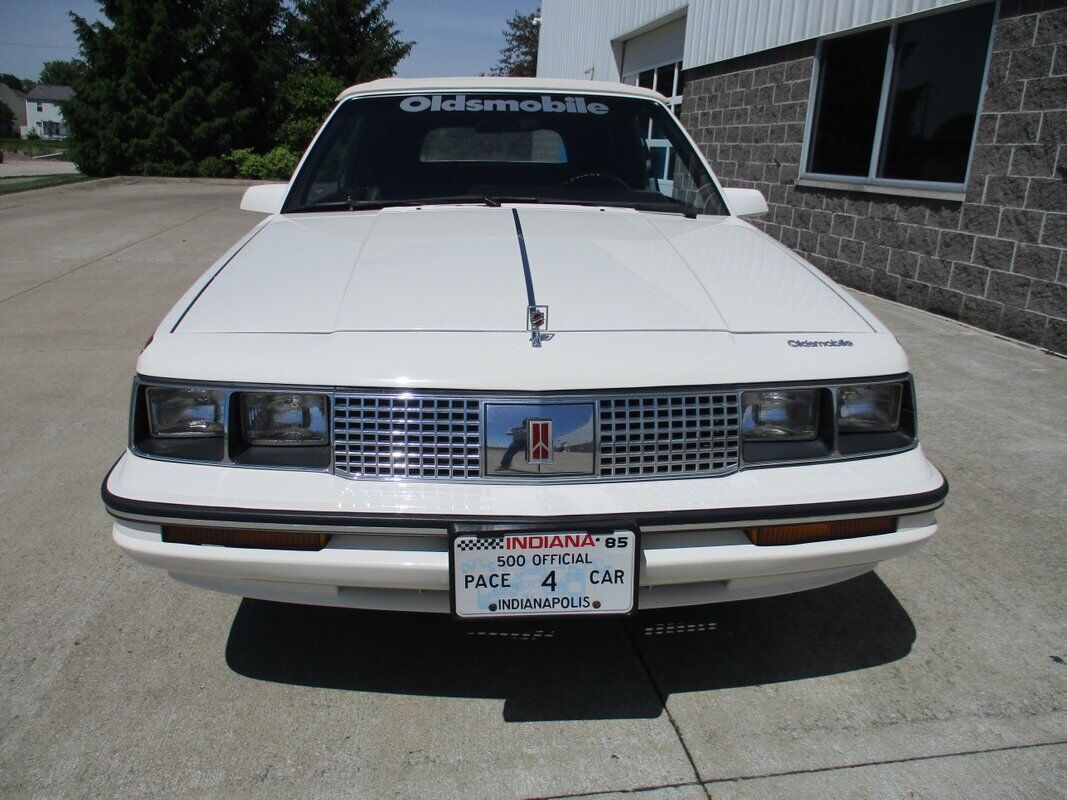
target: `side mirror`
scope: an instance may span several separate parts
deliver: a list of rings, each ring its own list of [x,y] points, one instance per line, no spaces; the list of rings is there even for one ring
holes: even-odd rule
[[[724,193],[727,204],[732,214],[739,217],[760,215],[768,213],[769,209],[765,198],[759,190],[742,188],[724,188]]]
[[[288,184],[268,184],[249,187],[243,195],[240,206],[241,209],[260,213],[275,214],[279,212],[288,192]]]

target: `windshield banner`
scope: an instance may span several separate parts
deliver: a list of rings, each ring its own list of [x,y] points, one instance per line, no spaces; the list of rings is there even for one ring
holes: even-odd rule
[[[438,112],[478,112],[489,111],[510,112],[588,114],[603,115],[609,113],[609,106],[600,102],[586,102],[585,98],[568,96],[558,99],[544,94],[540,98],[468,97],[463,94],[448,96],[435,94],[431,96],[408,96],[400,102],[400,109],[406,112],[421,112],[425,111]]]

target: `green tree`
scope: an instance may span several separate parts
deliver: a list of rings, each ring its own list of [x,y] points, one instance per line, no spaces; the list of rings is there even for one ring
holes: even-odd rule
[[[519,77],[535,77],[536,73],[540,20],[540,8],[526,16],[516,10],[513,16],[506,23],[507,27],[502,31],[505,41],[505,46],[501,51],[500,58],[497,64],[489,73],[494,76]]]
[[[17,76],[7,73],[0,73],[0,83],[4,83],[10,88],[17,91],[26,92],[32,87],[32,82],[18,78]]]
[[[409,53],[415,43],[402,41],[394,22],[386,16],[389,0],[295,0],[290,29],[296,50],[302,60],[315,66],[319,72],[338,78],[347,85],[394,75],[397,63]]]
[[[292,69],[294,58],[287,28],[289,14],[280,0],[215,0],[207,3],[208,25],[212,33],[205,53],[203,66],[210,86],[216,87],[215,108],[232,109],[229,135],[219,142],[219,153],[234,147],[268,148],[275,143],[274,133],[278,120],[274,113],[279,84]]]
[[[397,62],[409,52],[413,43],[400,41],[397,29],[385,15],[387,0],[202,0],[98,0],[104,21],[92,23],[72,13],[85,71],[74,76],[75,97],[63,108],[71,139],[69,154],[86,174],[224,175],[238,167],[233,151],[265,152],[268,163],[260,170],[280,175],[305,145],[344,84],[393,74]],[[61,68],[48,65],[51,75]]]
[[[277,143],[298,153],[305,149],[345,85],[341,79],[320,72],[311,65],[301,65],[282,84],[278,100],[278,116],[282,121],[278,129]]]
[[[269,144],[276,85],[287,69],[290,51],[284,37],[285,12],[280,0],[98,0],[106,22],[91,23],[72,13],[86,71],[74,83],[76,95],[63,109],[71,137],[70,155],[84,173],[95,175],[126,174],[193,175],[205,159],[222,156],[237,147]]]
[[[86,67],[85,63],[79,59],[45,61],[40,74],[39,83],[44,85],[67,86],[73,86],[78,78],[84,74]]]
[[[202,143],[194,133],[201,125],[205,99],[195,54],[204,35],[201,26],[203,3],[177,0],[139,3],[134,0],[101,0],[101,11],[110,23],[90,23],[76,14],[71,14],[87,71],[76,87],[76,96],[63,108],[71,137],[70,154],[81,170],[89,175],[134,174],[156,171],[173,174],[195,169],[195,152]]]

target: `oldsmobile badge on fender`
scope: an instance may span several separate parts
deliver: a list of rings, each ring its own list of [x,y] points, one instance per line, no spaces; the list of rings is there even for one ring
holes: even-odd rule
[[[634,86],[594,82],[480,78],[376,81],[345,90],[287,184],[253,186],[241,206],[267,216],[197,281],[165,317],[136,363],[127,446],[101,487],[116,544],[131,557],[195,586],[264,599],[361,608],[448,612],[464,619],[553,614],[629,614],[636,609],[745,599],[809,589],[852,578],[916,549],[932,536],[948,485],[919,446],[915,389],[905,354],[891,333],[868,310],[811,265],[744,220],[768,209],[758,190],[724,187],[658,94]]]

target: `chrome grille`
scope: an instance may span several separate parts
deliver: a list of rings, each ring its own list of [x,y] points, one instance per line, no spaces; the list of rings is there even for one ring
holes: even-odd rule
[[[443,395],[369,394],[337,393],[334,397],[334,448],[335,472],[350,477],[470,480],[481,478],[482,418],[484,402],[522,402],[530,398],[490,397],[451,397]],[[580,397],[597,405],[599,438],[596,476],[577,479],[586,481],[708,476],[726,474],[738,470],[740,429],[739,396],[737,391],[712,393],[650,394]]]
[[[398,395],[340,395],[335,395],[334,428],[335,471],[354,477],[465,479],[479,477],[480,427],[480,400],[472,398],[417,397]]]
[[[599,401],[600,426],[600,473],[602,478],[631,478],[680,474],[719,474],[735,470],[738,466],[739,436],[739,402],[737,392],[722,393],[646,396],[627,396],[603,398]]]

